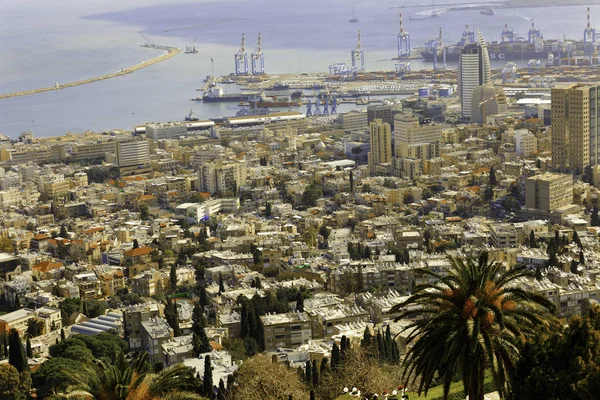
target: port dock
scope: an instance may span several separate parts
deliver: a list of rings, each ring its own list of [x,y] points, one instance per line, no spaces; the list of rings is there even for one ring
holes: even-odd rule
[[[173,47],[163,46],[151,46],[143,45],[142,47],[166,51],[166,53],[162,55],[127,68],[123,68],[117,72],[96,77],[64,84],[58,84],[58,82],[53,86],[16,92],[5,94],[0,94],[0,99],[2,99],[29,95],[72,87],[108,79],[129,74],[142,69],[171,58],[175,56],[181,52],[181,49]]]

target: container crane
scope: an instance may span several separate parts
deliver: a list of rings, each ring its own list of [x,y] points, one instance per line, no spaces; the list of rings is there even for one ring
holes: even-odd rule
[[[358,33],[358,37],[357,44],[356,48],[351,51],[352,65],[357,71],[365,71],[364,56],[364,51],[361,45],[361,33],[359,29]]]
[[[261,75],[265,73],[264,64],[264,56],[262,52],[262,40],[261,33],[258,33],[258,39],[257,46],[255,52],[251,54],[251,65],[252,75]]]
[[[584,30],[584,36],[583,40],[584,44],[584,53],[590,57],[590,65],[593,54],[596,41],[596,35],[595,28],[592,27],[590,23],[590,9],[591,8],[587,7],[587,24]]]
[[[235,63],[235,75],[248,75],[248,64],[247,55],[245,47],[245,33],[242,33],[242,39],[241,46],[237,53],[236,53],[234,57]]]

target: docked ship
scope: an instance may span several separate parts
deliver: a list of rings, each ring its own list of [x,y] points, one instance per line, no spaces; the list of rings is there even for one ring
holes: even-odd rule
[[[493,9],[489,8],[483,10],[481,10],[480,14],[489,16],[493,16],[494,14]]]
[[[210,84],[208,90],[204,92],[202,98],[198,97],[191,100],[198,101],[202,101],[206,103],[211,102],[244,102],[249,100],[249,98],[253,95],[249,94],[243,94],[239,93],[233,94],[225,94],[223,88],[215,84]]]
[[[520,61],[525,62],[531,59],[547,59],[550,54],[554,55],[553,59],[557,61],[572,54],[574,56],[582,51],[584,46],[583,41],[572,41],[564,42],[556,40],[544,40],[540,30],[536,28],[533,23],[528,32],[527,37],[522,37],[516,34],[505,24],[504,28],[501,35],[501,40],[487,43],[487,49],[489,54],[490,60],[509,61]],[[440,49],[441,37],[430,39],[425,45],[424,51],[421,51],[421,55],[425,61],[434,61],[436,52],[439,61],[445,51],[446,62],[454,62],[458,61],[463,47],[476,41],[473,31],[469,30],[467,25],[460,41],[454,45],[442,46]]]
[[[267,108],[290,107],[298,107],[302,104],[301,100],[297,99],[293,99],[289,96],[266,96],[262,94],[258,96],[254,96],[249,99],[250,104],[255,108]]]

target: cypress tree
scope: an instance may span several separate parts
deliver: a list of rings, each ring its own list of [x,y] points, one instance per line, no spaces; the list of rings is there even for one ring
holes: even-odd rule
[[[336,342],[335,344],[334,342],[332,350],[331,367],[332,371],[336,371],[341,362],[341,357],[340,350]]]
[[[201,354],[211,351],[211,347],[207,336],[205,330],[205,321],[200,304],[196,303],[194,307],[192,316],[193,324],[192,329],[193,333],[192,340],[194,354],[197,358]]]
[[[241,319],[240,336],[241,338],[245,338],[249,336],[249,320],[248,307],[247,302],[242,303],[241,314]]]
[[[310,400],[316,400],[316,396],[314,390],[311,390],[310,393]]]
[[[497,184],[497,179],[494,167],[492,166],[490,169],[489,178],[489,182],[490,186],[496,186]]]
[[[600,219],[598,207],[597,205],[594,205],[591,215],[591,226],[600,226]]]
[[[321,377],[325,375],[329,369],[328,360],[326,357],[322,359],[320,367],[320,375]]]
[[[584,254],[582,249],[580,249],[579,256],[579,263],[583,265],[584,263],[585,265],[585,259]]]
[[[225,400],[226,398],[226,389],[224,383],[222,379],[220,379],[219,382],[217,399],[220,400]]]
[[[5,355],[4,341],[4,337],[5,333],[0,333],[0,360],[5,358],[6,353]]]
[[[213,394],[213,390],[212,369],[211,360],[209,354],[205,358],[204,371],[203,378],[202,382],[203,394],[210,399],[214,398]]]
[[[304,299],[301,293],[302,292],[298,292],[296,296],[296,311],[299,312],[303,312],[304,310]]]
[[[350,188],[350,192],[353,193],[354,191],[354,181],[353,172],[351,169],[349,177]]]
[[[393,361],[393,348],[392,350],[393,344],[393,340],[391,336],[391,332],[389,324],[386,329],[385,335],[385,339],[386,355],[387,361]]]
[[[537,248],[537,244],[534,231],[532,230],[530,231],[529,240],[529,247],[532,248]]]
[[[222,273],[219,273],[219,293],[221,293],[225,292],[225,289],[223,280]]]
[[[309,359],[305,363],[305,380],[308,386],[311,387],[312,387],[313,383],[312,372],[312,365]]]
[[[363,340],[361,342],[361,348],[366,349],[370,348],[370,347],[372,343],[372,335],[370,331],[370,327],[369,329],[368,325],[365,329],[363,336]]]
[[[320,378],[319,374],[319,370],[317,366],[317,362],[318,361],[314,360],[312,362],[312,386],[316,388],[319,384]]]
[[[347,347],[347,342],[346,344],[347,339],[345,335],[343,335],[341,339],[341,343],[340,352],[341,360],[345,359]]]
[[[385,351],[383,337],[380,330],[378,330],[376,337],[377,342],[377,346],[380,360],[382,360],[383,361],[385,357]]]
[[[26,358],[21,340],[19,334],[17,330],[13,328],[9,333],[9,355],[8,359],[10,364],[14,367],[21,373],[25,371],[27,366]]]
[[[177,288],[177,279],[176,268],[176,264],[172,264],[174,265],[171,265],[169,277],[170,278],[170,282],[171,288],[170,286],[171,292],[171,293],[175,293]]]
[[[60,336],[61,334],[61,341],[63,341],[67,338],[66,337],[64,329],[61,329]]]
[[[33,358],[32,347],[31,348],[31,343],[29,338],[27,338],[26,345],[26,352],[27,358]]]

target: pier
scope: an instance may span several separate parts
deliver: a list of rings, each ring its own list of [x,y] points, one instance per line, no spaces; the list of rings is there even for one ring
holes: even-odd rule
[[[124,68],[117,72],[83,80],[62,84],[57,84],[53,86],[16,92],[5,94],[0,94],[0,99],[10,98],[14,97],[30,95],[50,91],[69,88],[70,87],[82,85],[129,74],[142,69],[171,58],[175,56],[181,52],[181,49],[173,47],[161,46],[142,46],[144,47],[153,48],[166,51],[166,53],[160,56],[135,65],[128,68]]]

